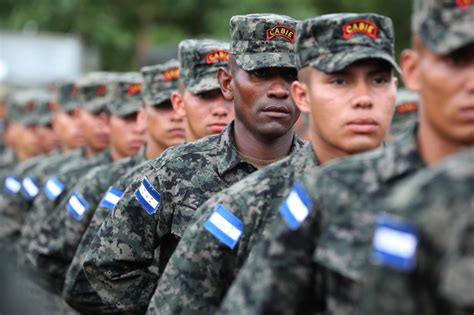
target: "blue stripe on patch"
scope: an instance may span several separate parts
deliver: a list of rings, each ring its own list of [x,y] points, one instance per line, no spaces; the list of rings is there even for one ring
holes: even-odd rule
[[[220,241],[230,248],[234,249],[240,238],[242,234],[243,228],[243,222],[222,205],[218,204],[213,212],[207,221],[203,225],[206,230],[207,230],[213,235]]]
[[[150,183],[148,179],[144,177],[139,187],[134,193],[134,195],[137,200],[143,208],[148,214],[153,214],[159,209],[161,197],[159,193]]]
[[[64,190],[64,184],[55,176],[51,176],[48,180],[45,185],[44,190],[45,195],[46,194],[47,198],[51,200],[51,201],[55,201],[61,194]]]
[[[108,209],[113,209],[118,202],[122,196],[123,192],[116,188],[112,186],[110,186],[106,193],[101,201],[100,205]]]
[[[29,176],[23,179],[22,184],[22,188],[21,190],[23,194],[28,200],[32,200],[38,195],[40,191],[40,187],[36,184],[36,180],[33,177]]]
[[[66,206],[68,213],[69,211],[76,220],[81,220],[86,211],[88,210],[89,206],[88,202],[86,201],[80,193],[76,192],[70,197],[70,198]]]
[[[382,214],[377,217],[373,241],[371,260],[376,264],[387,266],[402,272],[408,272],[413,270],[416,265],[416,252],[418,241],[418,233],[416,227],[409,222],[401,218],[386,214]]]
[[[301,224],[306,218],[312,210],[313,204],[311,199],[303,187],[299,182],[295,182],[293,186],[291,191],[286,199],[280,204],[279,209],[280,213],[290,229],[293,230],[297,230]]]
[[[18,177],[14,176],[9,176],[5,179],[4,183],[4,187],[7,192],[11,194],[15,195],[20,191],[21,187],[21,183]]]

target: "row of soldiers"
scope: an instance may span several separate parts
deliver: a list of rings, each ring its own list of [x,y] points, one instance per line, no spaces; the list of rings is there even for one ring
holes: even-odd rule
[[[142,69],[142,78],[136,73],[91,75],[60,89],[59,104],[53,115],[66,114],[71,123],[77,118],[82,126],[82,148],[63,146],[64,151],[28,160],[5,172],[1,211],[0,242],[13,259],[56,302],[47,313],[120,314],[270,313],[363,314],[471,314],[474,308],[474,200],[474,120],[474,35],[469,27],[474,17],[474,7],[469,1],[414,0],[412,48],[403,52],[400,69],[394,58],[394,33],[391,19],[377,14],[337,13],[300,21],[276,14],[255,14],[235,16],[230,19],[230,44],[210,39],[183,40],[179,45],[178,60]],[[402,72],[406,87],[419,92],[419,114],[416,104],[406,103],[394,109],[397,91],[396,72]],[[309,142],[297,137],[293,126],[302,112],[310,123]]]

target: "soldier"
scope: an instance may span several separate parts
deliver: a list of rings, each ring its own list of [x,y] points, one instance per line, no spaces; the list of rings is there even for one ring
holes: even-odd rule
[[[291,221],[291,217],[283,216],[285,223],[279,222],[273,227],[269,237],[253,250],[222,305],[222,313],[235,311],[237,304],[242,312],[274,310],[276,300],[281,310],[291,313],[314,305],[312,301],[314,291],[324,278],[321,274],[326,275],[328,309],[337,314],[352,313],[359,299],[368,264],[374,221],[382,206],[381,201],[390,193],[394,186],[429,166],[434,166],[450,155],[461,151],[474,144],[474,126],[470,108],[474,95],[474,38],[469,26],[473,20],[474,6],[455,1],[415,1],[413,49],[403,52],[401,60],[404,79],[407,87],[420,93],[419,124],[382,149],[341,160],[329,166],[308,173],[302,180],[302,202],[293,210],[309,214]],[[370,29],[369,21],[359,21],[357,29],[351,26],[351,30],[365,30],[352,36],[369,36],[364,31]],[[266,280],[262,283],[252,286],[258,276]],[[350,23],[345,26],[342,30],[342,35],[349,30]],[[386,221],[387,225],[397,226],[396,222]],[[283,203],[291,205],[291,198]],[[287,222],[297,222],[288,227]],[[381,25],[375,24],[377,30]]]
[[[89,281],[105,301],[113,303],[121,310],[133,312],[144,312],[157,283],[158,276],[147,269],[155,260],[162,271],[198,206],[214,194],[243,178],[257,169],[282,158],[301,146],[302,142],[295,136],[292,126],[300,114],[290,97],[289,86],[296,76],[294,46],[292,40],[282,36],[265,37],[265,32],[279,26],[293,32],[297,21],[288,17],[270,14],[257,15],[237,16],[231,19],[231,33],[232,41],[228,69],[219,68],[218,76],[221,89],[226,99],[234,101],[235,119],[221,134],[168,150],[158,159],[149,165],[148,169],[129,186],[110,217],[103,224],[91,246],[91,250],[84,263],[84,270]],[[193,54],[202,63],[227,58],[227,52],[207,50],[205,54]],[[153,255],[159,245],[159,255]],[[118,251],[116,245],[126,250]]]
[[[77,310],[87,313],[93,312],[104,313],[110,313],[117,309],[113,306],[105,305],[89,284],[83,273],[82,264],[92,239],[107,216],[113,208],[128,184],[132,175],[140,171],[145,160],[154,158],[163,152],[166,148],[184,142],[184,119],[173,109],[170,99],[171,94],[178,89],[178,61],[173,59],[163,64],[141,68],[145,84],[145,90],[143,96],[144,107],[139,112],[139,119],[146,122],[148,134],[145,151],[128,162],[116,163],[115,171],[109,167],[103,170],[104,176],[99,173],[90,183],[94,190],[103,192],[98,198],[104,197],[93,203],[89,202],[91,211],[89,215],[82,218],[79,225],[73,231],[78,239],[68,242],[72,248],[78,246],[67,272],[64,285],[63,294],[66,301]],[[125,172],[127,172],[116,181],[108,182],[100,178],[116,172],[118,176]],[[89,224],[88,217],[92,217]]]
[[[418,118],[418,109],[419,105],[418,94],[412,91],[402,88],[397,91],[397,96],[395,109],[393,118],[390,127],[390,131],[386,138],[386,140],[390,141],[404,132],[411,129],[416,122]]]
[[[388,18],[372,15],[353,15],[353,19],[371,19],[381,26],[377,35],[388,39],[386,45],[368,40],[349,39],[345,48],[326,48],[326,34],[319,36],[322,27],[313,20],[304,21],[298,29],[296,49],[299,63],[298,81],[292,83],[292,95],[301,112],[310,113],[312,144],[294,153],[291,157],[251,175],[208,200],[197,212],[193,224],[189,227],[161,277],[148,311],[150,313],[190,313],[197,312],[214,313],[250,251],[278,215],[277,206],[290,190],[294,180],[302,176],[311,169],[335,159],[380,146],[387,131],[395,98],[396,84],[393,69],[397,68],[393,55],[393,28]],[[238,239],[224,238],[225,232],[221,232],[222,223],[215,223],[217,214],[225,210],[233,214],[241,226],[237,228],[240,233]],[[344,124],[366,119],[370,116],[376,128],[369,130],[347,129],[341,128]],[[334,66],[335,59],[340,61]]]

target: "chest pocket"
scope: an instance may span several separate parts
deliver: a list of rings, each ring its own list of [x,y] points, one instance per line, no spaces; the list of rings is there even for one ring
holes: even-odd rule
[[[191,193],[193,192],[187,192],[184,197],[177,205],[173,215],[172,222],[171,233],[181,238],[188,225],[192,222],[195,212],[199,206],[203,204],[208,198],[202,195]]]

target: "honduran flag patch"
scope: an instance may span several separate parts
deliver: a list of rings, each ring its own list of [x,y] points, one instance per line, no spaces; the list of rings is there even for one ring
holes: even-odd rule
[[[55,201],[61,194],[64,190],[64,184],[55,176],[51,176],[48,180],[45,185],[44,190],[45,195],[46,194],[47,198],[51,200],[51,201]]]
[[[372,261],[376,264],[387,266],[400,271],[407,272],[412,271],[416,265],[416,253],[418,242],[418,234],[414,225],[403,219],[387,214],[382,214],[377,217],[376,222],[375,230],[373,238],[372,257]]]
[[[80,193],[76,192],[74,192],[70,198],[66,206],[68,212],[70,212],[73,217],[77,220],[81,220],[84,214],[85,214],[89,207],[88,203]]]
[[[5,190],[11,194],[17,194],[20,190],[22,185],[18,178],[14,176],[9,176],[5,179],[4,184],[4,186]]]
[[[209,218],[204,224],[204,228],[217,238],[220,241],[233,250],[240,238],[242,234],[243,230],[243,222],[222,205],[218,204]]]
[[[112,186],[110,186],[104,196],[100,203],[100,206],[102,206],[110,210],[113,209],[118,202],[122,196],[123,192],[116,188]]]
[[[158,209],[160,205],[161,197],[158,191],[154,188],[146,177],[144,177],[139,187],[134,193],[135,197],[142,207],[149,215],[154,214]]]
[[[293,186],[292,190],[286,199],[281,203],[279,207],[280,213],[290,229],[293,230],[297,230],[301,224],[306,218],[312,210],[313,204],[311,199],[302,186],[299,182],[295,182]]]
[[[37,196],[40,191],[40,187],[37,185],[35,179],[30,176],[27,177],[22,180],[22,191],[25,196],[28,200],[32,200],[33,199]]]

